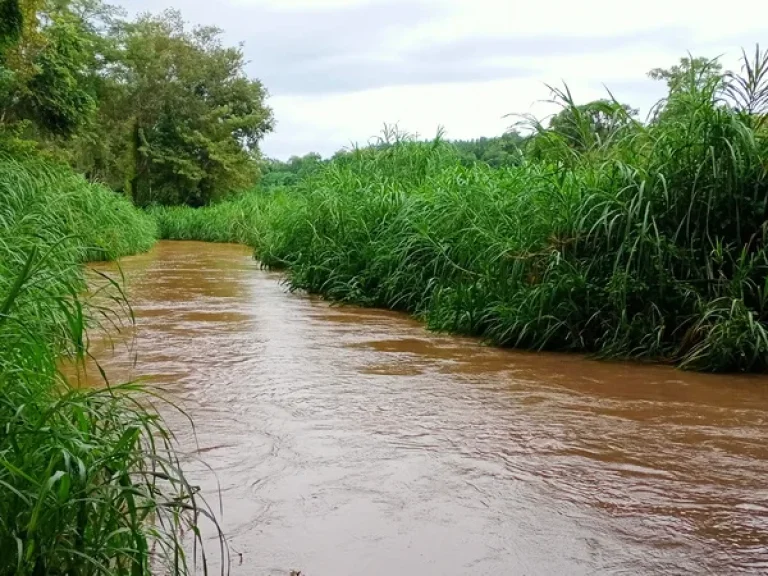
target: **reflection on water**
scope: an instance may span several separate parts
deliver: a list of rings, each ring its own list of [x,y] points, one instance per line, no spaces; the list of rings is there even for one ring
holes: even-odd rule
[[[186,449],[197,452],[218,474],[193,473],[214,501],[220,483],[224,507],[223,526],[233,548],[233,574],[284,574],[301,569],[305,575],[624,574],[762,573],[768,569],[768,380],[757,377],[720,377],[682,373],[663,367],[589,361],[577,356],[523,353],[483,347],[474,340],[426,333],[416,321],[385,311],[332,307],[318,299],[287,293],[277,274],[261,271],[245,247],[163,242],[149,254],[122,261],[138,323],[137,337],[114,348],[102,347],[101,360],[114,380],[147,376],[193,416],[197,441],[183,417],[169,410],[168,417]]]

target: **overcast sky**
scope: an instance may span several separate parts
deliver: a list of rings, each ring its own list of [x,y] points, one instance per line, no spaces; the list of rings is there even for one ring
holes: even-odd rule
[[[716,3],[699,0],[527,0],[115,0],[133,13],[177,7],[191,23],[217,25],[225,30],[227,43],[244,43],[249,74],[262,80],[269,91],[278,126],[261,146],[266,156],[283,158],[315,151],[327,156],[352,142],[365,143],[387,123],[398,123],[402,129],[428,137],[442,125],[451,139],[498,135],[516,121],[504,115],[533,113],[541,117],[549,113],[547,84],[567,83],[578,101],[587,101],[604,96],[606,85],[618,99],[646,112],[664,93],[663,86],[646,78],[649,68],[672,65],[689,50],[696,56],[722,56],[726,67],[736,66],[741,46],[751,48],[761,40],[768,48],[768,0],[736,0]]]

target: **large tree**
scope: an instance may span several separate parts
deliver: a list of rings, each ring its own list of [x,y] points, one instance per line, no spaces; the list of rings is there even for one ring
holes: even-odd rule
[[[207,27],[188,28],[177,11],[125,21],[119,10],[98,0],[0,0],[0,144],[28,142],[57,156],[88,176],[125,192],[141,205],[153,203],[203,205],[231,191],[252,185],[258,173],[259,142],[273,126],[272,111],[265,105],[266,91],[260,82],[247,77],[242,49],[223,46],[219,29]]]
[[[613,137],[632,124],[637,111],[629,106],[612,100],[602,99],[579,105],[572,104],[564,107],[560,112],[551,118],[549,126],[550,131],[563,137],[570,147],[583,152],[608,144]]]
[[[272,111],[265,105],[266,92],[260,81],[248,79],[244,71],[245,62],[241,49],[224,47],[221,42],[221,30],[202,26],[188,31],[178,11],[169,11],[160,16],[143,16],[135,22],[122,25],[116,33],[118,58],[112,70],[113,83],[100,111],[107,125],[121,133],[122,161],[126,189],[138,204],[154,203],[202,205],[232,190],[248,186],[256,175],[259,140],[273,127]]]
[[[656,68],[648,72],[648,76],[653,79],[666,82],[668,89],[668,95],[658,103],[652,111],[652,121],[657,122],[678,118],[684,119],[688,117],[691,110],[695,109],[703,103],[716,100],[725,85],[725,77],[722,71],[722,65],[715,59],[689,56],[680,59],[679,63],[668,68]]]
[[[720,83],[722,76],[722,65],[716,60],[700,57],[687,56],[680,59],[679,63],[668,68],[655,68],[648,72],[649,78],[666,82],[670,93],[704,88],[712,83]]]
[[[19,0],[2,0],[0,3],[0,58],[4,57],[5,52],[19,41],[23,27],[23,16],[21,6]]]
[[[0,16],[4,20],[0,26],[0,130],[29,137],[42,138],[71,135],[88,123],[97,108],[90,78],[94,71],[95,54],[93,44],[84,32],[81,20],[69,11],[53,2],[42,0],[3,0]]]

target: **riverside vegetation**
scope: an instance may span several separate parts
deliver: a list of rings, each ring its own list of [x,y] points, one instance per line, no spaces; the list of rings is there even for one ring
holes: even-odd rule
[[[158,237],[248,243],[266,266],[286,268],[290,285],[340,301],[403,310],[422,317],[431,328],[473,334],[504,346],[593,352],[605,357],[649,358],[707,371],[764,371],[768,365],[768,187],[768,63],[763,52],[745,57],[742,73],[724,73],[716,62],[685,57],[678,66],[650,73],[668,84],[670,94],[644,123],[631,108],[609,99],[577,105],[567,90],[553,92],[563,109],[545,125],[531,121],[528,130],[471,142],[423,141],[389,130],[377,145],[340,152],[328,161],[313,155],[286,163],[260,161],[257,143],[274,125],[260,82],[246,78],[242,52],[222,45],[218,29],[187,29],[177,12],[128,20],[97,0],[0,0],[0,575],[190,573],[184,534],[199,542],[198,519],[207,509],[180,469],[173,438],[147,400],[149,391],[136,384],[112,384],[85,390],[71,386],[59,368],[62,357],[83,365],[89,355],[89,333],[132,321],[120,283],[103,277],[111,305],[87,296],[83,264],[146,251]]]
[[[126,318],[118,313],[128,309],[118,290],[111,306],[89,306],[82,295],[85,290],[83,263],[147,250],[155,242],[156,226],[152,219],[132,206],[130,201],[101,186],[91,184],[68,170],[29,159],[22,162],[0,155],[0,423],[0,574],[148,574],[152,564],[161,571],[182,574],[188,569],[181,536],[184,530],[195,528],[198,497],[181,472],[170,435],[155,412],[142,401],[142,388],[134,384],[108,385],[94,389],[72,388],[58,369],[62,356],[83,367],[88,355],[88,334],[98,318],[118,324]]]
[[[196,565],[207,569],[197,520],[210,514],[196,489],[188,483],[180,467],[173,436],[154,409],[152,392],[135,383],[115,384],[102,372],[102,386],[82,389],[72,385],[62,369],[62,361],[86,368],[91,333],[123,327],[133,318],[119,282],[102,276],[103,288],[87,289],[83,264],[146,251],[157,241],[157,225],[150,215],[136,207],[155,202],[202,205],[229,189],[251,185],[259,171],[255,153],[260,136],[272,127],[261,84],[244,76],[242,51],[222,46],[218,29],[187,29],[176,11],[127,21],[118,10],[95,0],[0,0],[0,575],[192,574]]]
[[[517,160],[497,169],[485,162],[465,162],[461,148],[440,138],[425,143],[391,132],[378,145],[341,153],[311,170],[291,186],[261,191],[203,210],[177,207],[156,212],[162,237],[249,242],[264,265],[287,268],[290,286],[322,294],[336,301],[403,310],[421,316],[431,328],[482,336],[495,344],[533,349],[585,351],[612,358],[643,358],[673,362],[683,368],[711,371],[764,371],[768,365],[768,176],[768,58],[758,48],[753,56],[745,54],[742,73],[723,73],[715,61],[686,58],[675,68],[651,72],[668,83],[670,95],[657,106],[649,123],[638,122],[632,109],[610,99],[577,106],[567,90],[553,92],[563,109],[545,126],[532,120],[533,135],[519,143]]]

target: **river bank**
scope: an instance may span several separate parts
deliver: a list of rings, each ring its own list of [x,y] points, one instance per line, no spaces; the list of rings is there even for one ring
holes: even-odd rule
[[[409,312],[435,330],[481,337],[501,347],[590,353],[605,358],[665,362],[685,369],[712,372],[763,372],[768,366],[768,258],[765,219],[768,209],[768,174],[762,160],[768,155],[768,142],[755,120],[703,98],[686,103],[677,116],[647,126],[630,124],[626,138],[582,153],[556,147],[562,136],[545,130],[540,136],[554,157],[521,161],[520,166],[497,169],[481,164],[463,166],[449,142],[402,141],[342,153],[290,187],[271,191],[258,190],[207,208],[159,208],[153,211],[163,239],[247,242],[264,265],[285,270],[291,286],[340,302]]]

